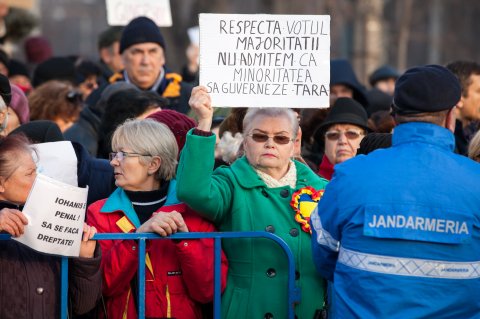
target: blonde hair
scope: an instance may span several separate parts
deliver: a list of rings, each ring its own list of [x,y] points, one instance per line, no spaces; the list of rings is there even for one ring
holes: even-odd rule
[[[147,155],[140,157],[140,162],[145,165],[149,164],[147,158],[155,156],[159,157],[161,161],[160,167],[155,176],[158,180],[164,180],[169,181],[175,177],[177,163],[178,147],[175,137],[168,127],[164,124],[151,119],[145,119],[141,120],[135,119],[131,119],[126,121],[116,129],[112,137],[112,150],[117,151],[122,147],[131,149],[135,153]]]
[[[480,162],[480,131],[478,131],[471,140],[469,144],[468,151],[468,157],[478,162]]]

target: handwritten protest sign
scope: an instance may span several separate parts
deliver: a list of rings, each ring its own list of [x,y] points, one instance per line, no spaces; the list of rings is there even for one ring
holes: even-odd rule
[[[168,27],[172,26],[172,18],[169,0],[134,0],[136,1],[128,0],[106,0],[107,16],[107,21],[109,25],[127,25],[130,20],[140,16],[145,16],[153,20],[159,27]]]
[[[329,106],[330,56],[330,16],[298,15],[274,15],[200,14],[199,20],[200,30],[200,84],[206,86],[212,98],[212,105],[218,107],[226,106],[237,107],[287,107],[316,108]]]
[[[22,212],[27,216],[29,223],[26,227],[23,235],[13,239],[28,246],[36,251],[52,254],[66,256],[79,257],[80,245],[82,236],[88,188],[79,188],[60,182],[41,174],[38,174]]]

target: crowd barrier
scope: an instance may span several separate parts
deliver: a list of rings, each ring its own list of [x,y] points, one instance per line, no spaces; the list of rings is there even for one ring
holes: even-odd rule
[[[120,240],[129,239],[138,241],[139,266],[138,277],[139,288],[138,295],[138,299],[144,302],[139,302],[138,309],[138,319],[145,319],[145,268],[146,240],[160,240],[214,238],[214,319],[221,319],[221,239],[226,238],[266,238],[272,240],[278,244],[285,252],[288,264],[288,302],[285,307],[288,307],[288,319],[294,319],[294,304],[300,302],[300,292],[299,288],[295,287],[295,261],[292,253],[285,241],[276,235],[266,232],[222,232],[200,233],[178,233],[165,238],[158,235],[150,233],[108,233],[96,234],[93,239],[100,240]],[[62,257],[61,264],[61,319],[67,319],[68,283],[68,257]],[[0,240],[6,240],[10,239],[10,235],[6,235],[0,234]]]

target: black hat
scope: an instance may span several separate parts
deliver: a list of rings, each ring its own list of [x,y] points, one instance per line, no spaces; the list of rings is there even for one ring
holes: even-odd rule
[[[363,138],[357,151],[357,155],[364,154],[366,155],[375,150],[378,149],[391,147],[392,143],[392,133],[369,133]]]
[[[64,57],[53,57],[39,64],[34,70],[33,75],[32,86],[37,87],[46,81],[53,80],[68,81],[73,84],[75,83],[75,68],[74,63],[71,59]]]
[[[427,112],[437,112],[453,108],[461,98],[461,87],[458,79],[453,73],[443,66],[437,65],[427,65],[425,66],[415,67],[408,70],[396,81],[394,94],[393,105],[392,105],[394,113],[401,115],[415,114]]]
[[[369,78],[369,83],[371,84],[372,88],[378,81],[391,78],[396,79],[400,76],[399,72],[394,68],[390,66],[386,65],[379,68],[372,73]]]
[[[368,123],[368,117],[366,112],[363,106],[359,103],[353,99],[349,98],[338,98],[330,109],[330,111],[325,120],[322,124],[318,127],[317,132],[322,132],[330,126],[336,124],[349,124],[356,125],[368,131],[367,121]]]
[[[137,17],[129,22],[123,31],[120,41],[120,54],[129,47],[136,44],[149,42],[158,43],[165,51],[165,42],[163,37],[158,26],[150,19],[146,17]]]
[[[27,66],[23,63],[17,60],[13,59],[11,59],[8,65],[8,68],[9,76],[22,75],[28,77],[26,78],[30,78],[30,75]]]
[[[8,78],[2,74],[0,74],[0,95],[3,99],[6,105],[9,106],[11,101],[12,96],[11,93],[11,87]]]

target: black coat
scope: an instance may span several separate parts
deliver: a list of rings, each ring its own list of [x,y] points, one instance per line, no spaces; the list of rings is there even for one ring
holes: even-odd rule
[[[60,257],[39,253],[27,247],[12,240],[0,240],[0,319],[48,319],[60,317]],[[71,303],[71,308],[74,314],[83,314],[94,308],[101,295],[101,286],[102,278],[100,268],[101,252],[98,244],[93,258],[69,258],[69,299]],[[16,208],[5,203],[0,203],[0,209],[7,207]]]

